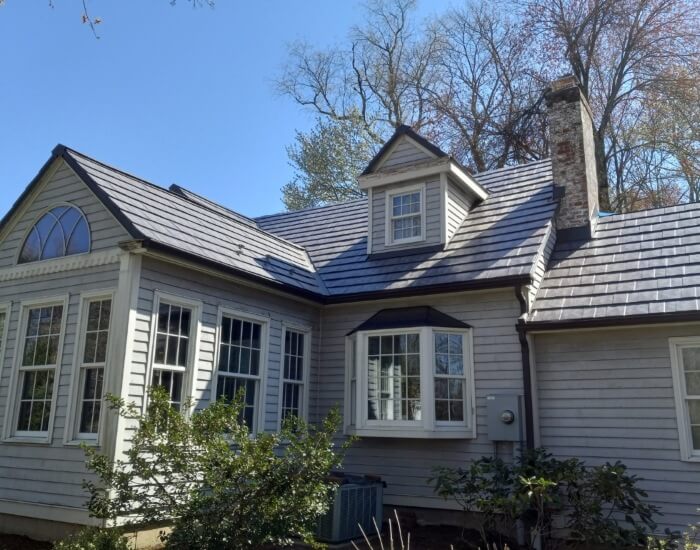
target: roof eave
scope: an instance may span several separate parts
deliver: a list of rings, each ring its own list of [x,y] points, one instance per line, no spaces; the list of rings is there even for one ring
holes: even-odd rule
[[[525,330],[532,333],[537,332],[544,332],[594,328],[617,327],[625,327],[671,323],[700,322],[700,311],[687,311],[683,312],[676,312],[644,314],[625,316],[615,316],[598,318],[576,319],[553,321],[530,321],[524,323]]]

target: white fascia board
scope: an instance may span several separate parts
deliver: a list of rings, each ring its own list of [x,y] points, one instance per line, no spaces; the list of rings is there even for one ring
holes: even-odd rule
[[[404,182],[408,180],[421,179],[433,176],[444,174],[451,176],[454,181],[462,185],[466,191],[474,195],[482,200],[487,198],[488,194],[485,189],[474,180],[469,174],[450,158],[445,158],[415,167],[386,173],[374,173],[359,177],[358,182],[360,189],[365,190],[381,186]]]

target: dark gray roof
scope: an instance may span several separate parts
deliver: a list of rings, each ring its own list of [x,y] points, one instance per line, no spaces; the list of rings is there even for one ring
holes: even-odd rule
[[[475,207],[444,250],[403,251],[394,257],[367,257],[367,200],[363,199],[337,205],[256,218],[259,227],[299,244],[307,250],[330,295],[347,298],[367,293],[388,293],[405,290],[449,290],[454,286],[529,278],[537,253],[541,246],[553,214],[551,165],[549,161],[541,161],[480,174],[474,178],[489,191],[489,197]]]
[[[195,200],[152,184],[64,147],[61,156],[85,179],[89,179],[106,198],[134,237],[148,240],[149,245],[157,244],[186,253],[190,256],[247,274],[263,280],[317,294],[324,294],[324,288],[305,250],[300,246],[263,230],[250,221],[241,220],[222,207],[212,208],[201,199]]]
[[[408,307],[385,309],[381,310],[349,332],[348,335],[361,331],[419,327],[464,328],[471,328],[471,326],[459,320],[429,306],[415,306]]]
[[[597,320],[651,318],[700,311],[700,203],[676,206],[599,218],[593,240],[586,242],[560,242],[555,247],[545,276],[536,298],[530,323],[584,322]]]

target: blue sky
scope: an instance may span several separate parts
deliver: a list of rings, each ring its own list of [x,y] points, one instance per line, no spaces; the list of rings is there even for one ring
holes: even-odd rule
[[[314,117],[274,91],[273,82],[285,60],[288,43],[302,38],[320,46],[339,43],[347,36],[350,26],[362,20],[361,2],[346,0],[218,0],[214,9],[192,7],[184,0],[171,7],[168,0],[91,0],[88,5],[92,15],[102,17],[98,41],[80,21],[81,0],[54,0],[52,9],[46,0],[6,0],[0,11],[0,91],[0,216],[6,212],[59,142],[163,186],[176,182],[250,216],[283,210],[280,189],[292,176],[284,147],[293,141],[295,129],[307,129]],[[419,7],[420,17],[446,6],[447,1],[425,0]]]

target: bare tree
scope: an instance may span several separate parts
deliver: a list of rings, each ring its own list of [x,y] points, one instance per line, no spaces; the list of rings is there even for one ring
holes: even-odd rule
[[[509,20],[496,6],[470,4],[462,8],[450,10],[432,25],[431,31],[438,53],[435,59],[437,77],[430,81],[426,93],[431,101],[431,106],[441,117],[436,132],[451,151],[461,158],[463,163],[476,171],[482,171],[514,163],[536,159],[546,154],[545,126],[540,107],[544,83],[531,62],[527,38],[518,22]]]
[[[667,82],[668,76],[679,68],[688,68],[699,58],[697,4],[691,0],[525,0],[527,22],[538,37],[538,51],[543,52],[552,67],[561,67],[562,72],[571,72],[578,78],[594,112],[596,125],[595,132],[597,151],[598,177],[601,189],[601,207],[609,208],[609,177],[624,176],[625,170],[619,171],[620,156],[615,148],[616,141],[610,137],[612,123],[626,124],[619,111],[634,111],[627,104],[643,101],[645,94]],[[615,181],[614,187],[621,190],[625,185],[623,181]]]

